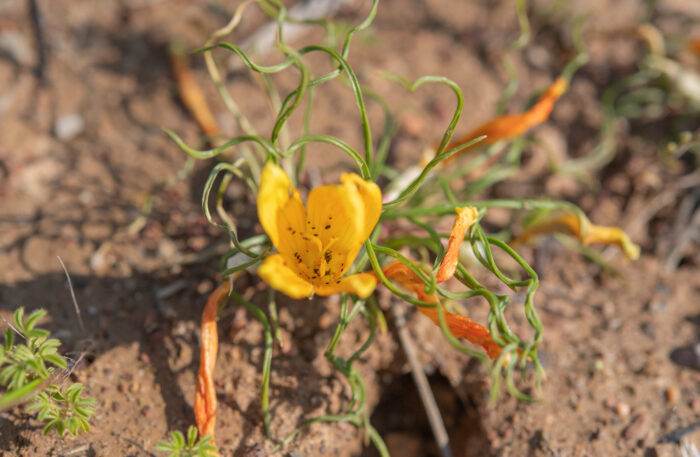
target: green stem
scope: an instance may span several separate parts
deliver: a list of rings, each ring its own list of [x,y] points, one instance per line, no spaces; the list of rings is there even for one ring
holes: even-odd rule
[[[229,295],[244,306],[250,312],[262,323],[264,330],[264,343],[265,347],[262,370],[261,403],[261,407],[263,415],[263,422],[267,438],[272,440],[270,425],[269,396],[269,389],[271,368],[272,354],[274,343],[271,326],[266,315],[256,306],[245,299],[231,288]]]

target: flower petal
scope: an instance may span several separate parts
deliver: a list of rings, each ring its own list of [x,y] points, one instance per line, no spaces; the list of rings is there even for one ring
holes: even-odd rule
[[[567,233],[578,238],[583,245],[587,245],[597,243],[614,244],[620,247],[628,258],[634,260],[638,258],[640,253],[640,247],[632,242],[628,235],[620,228],[608,226],[600,226],[593,224],[583,215],[578,215],[572,212],[567,212],[562,215],[548,219],[527,230],[511,241],[511,244],[516,244],[521,242],[525,242],[537,236],[560,232]]]
[[[297,299],[305,298],[311,296],[314,287],[308,282],[303,279],[293,270],[288,266],[283,256],[279,254],[267,256],[258,269],[258,275],[272,288],[279,291],[292,298]]]
[[[316,287],[315,292],[321,296],[326,296],[343,292],[354,294],[361,298],[366,298],[373,292],[377,284],[377,278],[371,273],[358,273],[342,278],[338,282],[327,285]]]
[[[356,186],[348,186],[342,185],[326,185],[314,188],[309,194],[307,205],[306,236],[319,239],[325,250],[322,254],[323,260],[319,267],[323,276],[328,268],[332,277],[339,278],[351,265],[364,242],[363,233],[365,214],[363,200]]]
[[[280,228],[279,214],[280,210],[286,207],[290,197],[290,193],[292,189],[290,180],[284,171],[270,160],[265,165],[262,172],[259,191],[257,199],[258,213],[259,220],[263,228],[270,238],[274,246],[279,246],[281,226]]]
[[[500,354],[501,348],[492,338],[488,329],[480,324],[464,316],[446,311],[444,311],[447,326],[454,337],[463,338],[474,344],[480,345],[484,348],[491,359],[497,358]],[[440,326],[437,308],[418,307],[418,311],[430,318],[437,326]]]
[[[355,186],[362,199],[365,213],[363,231],[361,237],[363,241],[369,237],[378,221],[381,214],[382,204],[382,198],[381,191],[377,185],[373,182],[362,179],[359,175],[352,173],[346,173],[341,176],[341,182],[346,186]]]
[[[459,207],[455,209],[457,214],[449,239],[448,248],[444,258],[437,272],[436,277],[437,282],[443,282],[451,278],[454,274],[459,258],[460,247],[468,229],[478,218],[478,213],[475,207]]]

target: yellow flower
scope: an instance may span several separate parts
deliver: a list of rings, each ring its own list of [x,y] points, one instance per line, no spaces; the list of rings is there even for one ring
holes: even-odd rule
[[[558,232],[564,232],[576,237],[586,246],[594,243],[613,244],[621,248],[624,253],[629,259],[636,260],[640,254],[640,250],[639,246],[632,242],[628,235],[620,228],[608,226],[600,226],[592,224],[584,215],[578,215],[572,212],[566,212],[558,216],[547,219],[527,230],[511,241],[511,244],[516,244],[522,242],[526,242],[532,238],[542,235]]]
[[[292,188],[289,178],[281,168],[272,162],[268,162],[263,169],[258,197],[258,215],[262,226],[279,253],[267,257],[257,271],[259,276],[271,287],[295,299],[305,298],[315,294],[325,296],[342,292],[352,293],[364,298],[370,295],[376,287],[376,277],[369,273],[360,273],[342,277],[352,264],[364,242],[370,235],[381,214],[381,191],[375,183],[366,181],[356,174],[342,174],[341,184],[320,186],[310,191],[306,209],[297,189]]]

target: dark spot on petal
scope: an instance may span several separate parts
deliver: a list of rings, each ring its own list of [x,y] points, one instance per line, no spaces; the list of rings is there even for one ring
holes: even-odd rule
[[[331,225],[329,224],[325,226],[326,231],[327,230],[331,228]]]

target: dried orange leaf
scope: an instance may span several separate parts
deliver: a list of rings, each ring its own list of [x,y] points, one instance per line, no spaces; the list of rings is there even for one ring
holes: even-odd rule
[[[203,132],[208,135],[213,135],[219,132],[218,125],[208,105],[205,97],[198,85],[194,76],[188,65],[188,59],[185,53],[175,45],[172,45],[169,50],[169,56],[173,73],[181,100],[185,106],[189,111]]]
[[[224,303],[230,292],[231,283],[227,281],[216,288],[209,297],[202,316],[201,327],[201,341],[200,364],[198,373],[194,405],[195,417],[200,436],[208,435],[212,436],[211,444],[215,445],[214,440],[217,403],[213,376],[215,367],[218,348],[218,338],[216,318],[219,307]]]
[[[446,163],[458,155],[478,146],[493,144],[501,140],[508,139],[521,135],[531,128],[544,122],[548,119],[556,101],[566,90],[568,85],[566,79],[560,77],[545,91],[533,107],[522,113],[505,115],[497,117],[488,121],[448,146],[448,150],[485,135],[485,139],[466,148],[459,153],[448,158],[442,163]]]

